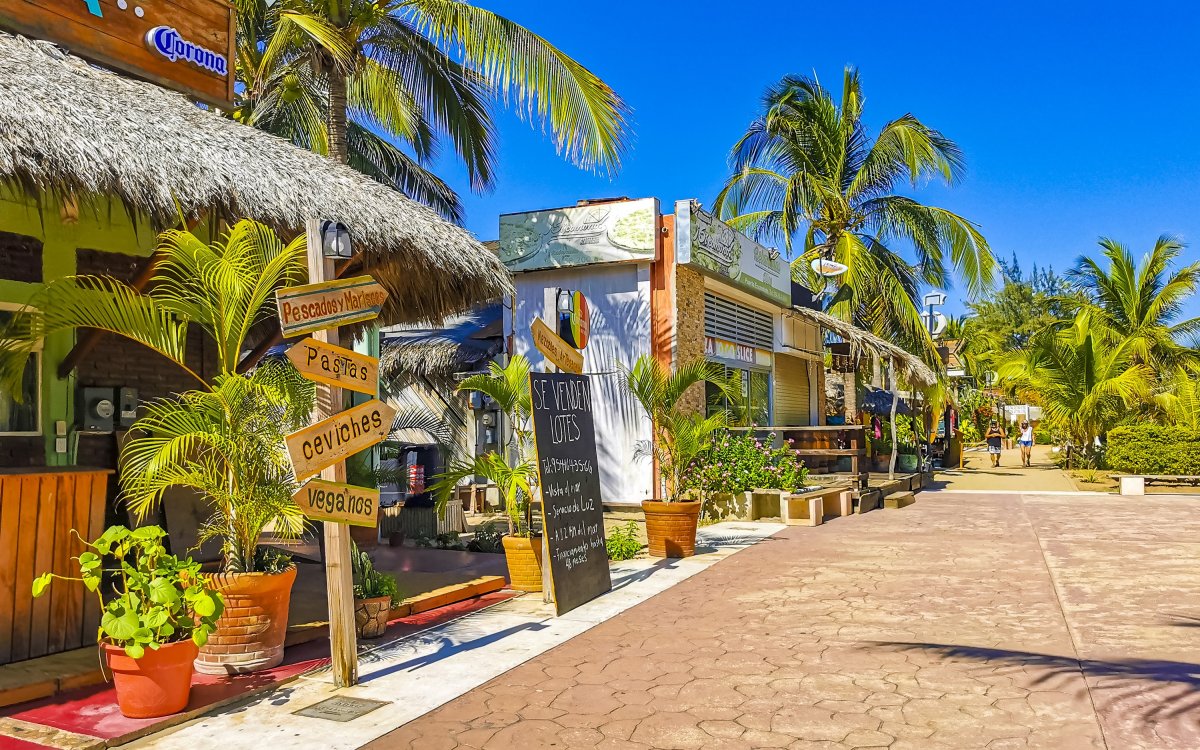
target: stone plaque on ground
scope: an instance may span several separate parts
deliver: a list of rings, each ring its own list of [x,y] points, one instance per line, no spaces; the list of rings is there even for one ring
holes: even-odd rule
[[[330,698],[294,712],[295,715],[341,722],[348,722],[358,718],[389,704],[390,702],[342,696]]]
[[[543,524],[549,555],[551,583],[557,614],[563,614],[612,589],[606,548],[590,385],[587,376],[560,373],[530,373],[535,442],[543,504]]]

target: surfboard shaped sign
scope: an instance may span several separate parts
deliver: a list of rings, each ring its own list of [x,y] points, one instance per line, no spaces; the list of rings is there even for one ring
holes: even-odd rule
[[[286,445],[293,467],[296,479],[301,480],[314,476],[326,468],[385,439],[397,412],[389,405],[377,399],[373,399],[286,436]]]
[[[309,337],[291,346],[286,353],[287,358],[306,379],[320,383],[340,387],[373,396],[378,393],[378,359],[343,348],[315,340]]]
[[[375,527],[380,494],[377,490],[317,479],[313,479],[304,485],[293,497],[305,516],[314,520],[329,521],[367,527]]]
[[[377,317],[389,295],[386,289],[368,275],[276,290],[276,297],[281,329],[285,337],[291,337],[354,323],[368,321]]]

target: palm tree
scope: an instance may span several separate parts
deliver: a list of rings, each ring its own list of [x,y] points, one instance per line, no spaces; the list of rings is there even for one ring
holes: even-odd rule
[[[187,231],[170,230],[160,235],[158,261],[147,292],[142,293],[111,277],[79,276],[52,280],[33,296],[17,330],[0,332],[0,387],[13,392],[36,341],[56,332],[81,328],[98,329],[137,342],[167,358],[194,379],[197,389],[151,404],[135,428],[141,436],[131,440],[121,455],[121,479],[125,501],[133,512],[143,515],[161,500],[163,491],[172,485],[199,489],[213,504],[214,516],[202,534],[224,538],[225,566],[228,572],[253,572],[264,562],[256,557],[258,537],[270,525],[280,534],[299,533],[303,521],[291,497],[296,488],[281,435],[302,423],[310,415],[316,391],[290,367],[265,365],[247,378],[235,373],[252,328],[274,316],[274,291],[307,280],[306,245],[303,235],[285,246],[268,226],[242,220],[211,246]],[[189,365],[187,345],[190,326],[200,326],[207,341],[205,354],[215,360],[216,374],[210,380]]]
[[[1099,243],[1109,267],[1104,268],[1098,260],[1087,256],[1081,256],[1067,276],[1082,297],[1079,307],[1086,310],[1118,340],[1123,340],[1135,361],[1148,364],[1168,375],[1174,368],[1197,362],[1197,350],[1180,344],[1180,338],[1200,332],[1200,317],[1178,320],[1185,304],[1195,293],[1200,280],[1200,262],[1195,262],[1171,271],[1172,262],[1183,252],[1184,245],[1177,239],[1164,235],[1158,238],[1150,252],[1137,261],[1128,248],[1108,238],[1102,238]]]
[[[1011,353],[999,367],[999,376],[1013,384],[1037,391],[1046,418],[1050,425],[1067,433],[1075,443],[1089,450],[1095,439],[1126,418],[1131,409],[1150,399],[1155,374],[1148,365],[1136,361],[1134,356],[1135,342],[1131,339],[1118,340],[1086,311],[1080,311],[1071,323],[1061,328],[1048,328],[1033,338],[1026,349]]]
[[[793,277],[814,287],[824,282],[809,269],[810,261],[821,256],[845,264],[849,269],[836,281],[837,291],[829,306],[830,312],[879,333],[930,349],[929,337],[920,316],[918,294],[923,286],[949,288],[952,268],[973,296],[993,286],[997,265],[986,240],[972,222],[943,208],[926,205],[896,192],[902,180],[914,187],[930,178],[953,184],[963,174],[963,155],[954,142],[908,113],[886,124],[872,140],[862,119],[864,99],[858,71],[846,67],[840,102],[814,78],[788,75],[767,90],[763,99],[764,113],[752,123],[730,152],[732,173],[716,200],[716,210],[734,225],[763,241],[782,242],[790,256],[799,237],[799,254],[793,262]],[[900,245],[910,246],[915,254],[913,265],[902,255]]]
[[[658,462],[666,502],[681,501],[686,483],[685,476],[697,458],[710,447],[715,432],[729,425],[729,417],[727,411],[718,411],[706,417],[684,401],[685,396],[693,387],[706,382],[712,382],[729,397],[733,396],[734,381],[727,378],[717,365],[701,360],[681,364],[672,371],[650,355],[642,355],[623,376],[629,391],[641,405],[652,421],[652,440],[648,451]]]
[[[1177,367],[1165,378],[1165,382],[1154,396],[1154,403],[1167,423],[1186,428],[1194,432],[1200,431],[1200,375],[1194,365],[1190,367]]]
[[[494,185],[496,146],[491,107],[494,102],[512,103],[518,114],[547,126],[560,154],[576,165],[614,172],[619,165],[626,138],[626,107],[610,86],[534,32],[487,10],[456,0],[276,0],[238,0],[239,36],[238,64],[241,89],[233,116],[348,164],[431,206],[451,219],[460,219],[462,207],[452,189],[427,169],[443,141],[448,141],[466,168],[473,190],[486,190]]]
[[[531,368],[528,359],[521,355],[514,355],[505,366],[489,361],[489,373],[469,376],[460,383],[457,390],[461,392],[471,391],[480,393],[492,399],[507,419],[511,433],[506,442],[506,454],[513,456],[519,461],[525,459],[531,446],[532,429],[531,425],[532,411],[532,401],[529,375]]]

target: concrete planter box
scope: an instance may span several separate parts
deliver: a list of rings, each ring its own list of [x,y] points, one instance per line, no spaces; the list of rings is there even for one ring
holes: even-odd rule
[[[707,517],[717,520],[750,520],[751,498],[751,493],[747,492],[740,493],[713,493],[705,502],[705,512]]]
[[[765,518],[777,518],[782,516],[781,501],[784,494],[782,490],[765,489],[761,490],[755,490],[751,493],[750,514],[750,520],[757,520]]]

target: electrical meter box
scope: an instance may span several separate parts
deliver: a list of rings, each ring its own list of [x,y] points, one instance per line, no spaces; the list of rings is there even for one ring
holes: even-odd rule
[[[137,411],[139,402],[137,389],[129,387],[121,387],[118,392],[118,423],[121,428],[127,429],[132,427],[137,418]]]
[[[101,433],[114,431],[117,410],[115,389],[109,388],[102,388],[86,387],[80,390],[80,405],[79,412],[80,430],[84,432]]]

